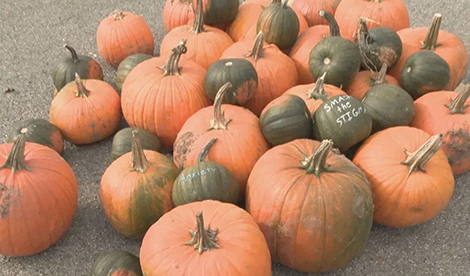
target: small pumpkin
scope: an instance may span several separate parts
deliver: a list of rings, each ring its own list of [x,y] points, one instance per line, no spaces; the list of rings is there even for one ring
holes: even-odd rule
[[[271,146],[275,146],[289,142],[296,139],[305,138],[310,138],[312,135],[312,117],[306,104],[302,98],[294,95],[284,94],[269,103],[261,113],[260,120],[261,129],[265,138]]]
[[[324,101],[320,107],[316,111],[313,118],[314,123],[313,128],[315,139],[321,141],[327,139],[331,139],[336,147],[342,152],[344,152],[354,145],[366,139],[371,134],[372,128],[372,119],[361,102],[348,95],[338,95]]]
[[[103,175],[101,180],[99,193],[100,203],[106,217],[116,231],[125,236],[131,238],[138,238],[143,236],[152,224],[156,222],[162,215],[172,209],[173,205],[171,196],[172,185],[180,172],[171,159],[158,152],[144,149],[135,129],[132,133],[132,151],[123,155],[117,159],[108,167]]]
[[[316,26],[324,25],[328,25],[329,23],[328,19],[319,16],[319,12],[322,11],[327,12],[333,15],[335,12],[337,7],[342,0],[328,0],[322,1],[300,0],[290,0],[289,2],[292,8],[296,11],[303,15],[306,19],[309,27]]]
[[[127,127],[120,130],[115,134],[113,138],[111,150],[110,161],[112,162],[124,154],[132,151],[132,140],[133,130],[138,130],[137,134],[141,142],[143,149],[147,150],[160,151],[161,144],[157,136],[151,132],[141,128],[135,128]]]
[[[73,171],[69,164],[54,150],[40,144],[25,142],[25,136],[21,135],[16,138],[14,143],[0,145],[0,254],[13,257],[30,256],[45,251],[62,238],[70,227],[77,208],[78,192],[78,185]]]
[[[225,167],[215,162],[205,160],[208,153],[213,144],[216,142],[217,138],[212,138],[202,150],[198,158],[197,164],[184,169],[179,175],[174,184],[172,191],[172,197],[174,205],[177,206],[193,202],[211,199],[234,204],[238,202],[240,197],[240,185],[234,175]]]
[[[374,221],[385,226],[399,228],[412,226],[424,223],[437,216],[447,205],[451,199],[454,189],[454,179],[451,168],[444,152],[440,149],[442,144],[442,134],[431,136],[425,132],[416,128],[405,126],[398,126],[378,132],[365,141],[354,157],[353,162],[364,172],[371,183],[374,196]]]
[[[104,139],[110,136],[117,128],[120,122],[122,116],[119,96],[112,86],[103,81],[91,79],[81,80],[80,76],[76,73],[76,79],[65,86],[52,101],[49,112],[50,116],[50,122],[58,127],[62,133],[65,139],[75,144],[90,144]]]
[[[258,84],[258,75],[252,63],[242,58],[232,58],[230,59],[221,59],[211,64],[205,76],[204,87],[206,93],[208,97],[214,100],[218,91],[225,83],[229,82],[233,85],[226,94],[226,98],[224,99],[224,103],[227,103],[241,105],[245,103],[253,97],[257,90]]]
[[[415,102],[415,115],[411,123],[411,126],[418,128],[432,135],[443,133],[443,144],[442,148],[446,154],[449,162],[455,175],[462,174],[470,169],[470,85],[466,84],[462,84],[456,89],[461,91],[438,91],[429,93],[419,98]]]
[[[23,135],[26,141],[35,143],[43,145],[52,148],[60,154],[63,152],[64,146],[64,142],[63,137],[59,129],[48,121],[43,119],[28,119],[15,126],[12,132],[8,136],[7,143],[12,143],[21,135]]]
[[[347,94],[352,96],[360,101],[364,96],[367,91],[372,87],[376,85],[384,84],[390,84],[399,86],[399,82],[392,76],[387,74],[388,66],[384,63],[379,71],[377,72],[373,70],[372,71],[368,70],[358,72],[353,79],[346,92]]]
[[[88,56],[82,55],[78,55],[74,48],[67,44],[63,46],[70,52],[71,56],[68,56],[61,59],[55,66],[52,73],[52,77],[55,88],[55,91],[52,93],[54,98],[60,90],[67,84],[75,79],[75,73],[78,73],[82,79],[94,79],[103,80],[103,73],[102,68],[98,62],[92,58]]]
[[[143,276],[142,270],[140,266],[140,259],[133,254],[127,251],[114,249],[102,253],[97,256],[93,264],[90,275],[93,276],[119,276],[123,275],[130,276]]]
[[[274,261],[303,272],[326,272],[335,270],[344,266],[361,253],[367,242],[372,225],[373,210],[371,186],[363,172],[343,155],[332,152],[333,143],[328,139],[321,142],[307,139],[299,139],[273,148],[264,154],[256,164],[248,180],[246,206],[247,210],[258,224],[265,237]]]
[[[163,8],[163,18],[164,26],[167,32],[168,32],[177,27],[188,24],[194,20],[195,15],[192,6],[192,0],[166,0],[165,4]]]
[[[227,30],[227,32],[233,40],[235,42],[239,41],[245,38],[246,34],[250,31],[251,28],[256,28],[256,24],[262,11],[264,10],[264,6],[258,2],[250,1],[244,1],[239,7],[237,15],[233,22],[230,25]]]
[[[415,99],[427,93],[444,89],[450,80],[450,68],[446,61],[432,51],[420,51],[410,55],[403,67],[400,79],[400,86],[402,87]]]
[[[140,63],[148,59],[152,58],[152,56],[151,55],[143,54],[133,54],[124,59],[119,65],[116,72],[116,81],[117,91],[120,96],[122,88],[122,87],[125,80],[129,73]]]
[[[145,276],[167,275],[218,276],[230,275],[247,276],[272,276],[272,270],[271,257],[263,235],[258,226],[247,212],[233,204],[210,200],[206,200],[178,206],[165,215],[152,226],[143,238],[140,254],[141,266]]]
[[[115,10],[107,17],[101,21],[98,27],[96,36],[98,49],[100,56],[109,64],[116,69],[122,61],[127,57],[133,54],[141,53],[142,54],[153,55],[154,51],[154,37],[146,21],[140,16],[131,12]]]
[[[204,20],[205,24],[212,26],[221,26],[230,24],[235,18],[238,12],[239,4],[239,0],[226,0],[222,1],[218,0],[203,0],[203,10]],[[193,10],[197,10],[197,0],[192,0],[192,4]]]

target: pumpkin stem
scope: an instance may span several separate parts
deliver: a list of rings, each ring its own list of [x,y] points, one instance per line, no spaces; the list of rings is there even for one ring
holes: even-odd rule
[[[437,134],[430,137],[419,149],[412,153],[405,150],[407,156],[405,160],[401,164],[408,166],[409,170],[408,175],[409,175],[414,171],[418,170],[423,172],[427,172],[426,171],[423,166],[431,159],[440,148],[443,142],[443,134]]]
[[[441,44],[437,44],[438,37],[440,29],[442,19],[442,15],[440,13],[436,13],[433,18],[432,21],[430,28],[428,30],[425,40],[421,42],[422,46],[421,49],[433,50],[437,47],[441,46]]]
[[[9,155],[7,158],[6,162],[0,168],[1,169],[10,168],[13,174],[18,171],[25,170],[31,171],[29,167],[26,166],[25,162],[25,158],[24,154],[25,150],[25,138],[23,134],[21,134],[16,138],[12,147]]]
[[[366,19],[361,17],[358,22],[359,26],[358,30],[359,42],[361,44],[366,44],[366,45],[370,43],[370,36],[368,28]],[[358,38],[356,35],[356,43]]]
[[[319,14],[321,17],[326,19],[329,25],[330,32],[330,36],[336,36],[340,37],[341,36],[339,26],[337,22],[334,17],[334,15],[327,11],[321,10],[320,9]]]
[[[218,137],[214,137],[207,143],[201,152],[198,158],[198,162],[204,162],[206,158],[209,151],[215,142],[216,142],[217,138]]]
[[[197,223],[196,221],[196,231],[192,230],[189,230],[191,236],[191,240],[185,243],[185,245],[191,245],[197,250],[200,255],[205,251],[208,251],[215,248],[217,249],[221,247],[217,243],[217,237],[219,229],[211,230],[209,225],[206,229],[204,226],[203,213],[204,212],[200,211],[196,214]]]
[[[258,35],[257,35],[254,43],[253,48],[249,54],[248,55],[244,55],[244,57],[252,57],[255,62],[260,58],[264,57],[264,48],[263,50],[264,44],[264,35],[262,31],[259,31]]]
[[[134,129],[132,132],[132,158],[131,167],[133,171],[138,171],[142,173],[144,173],[150,165],[150,164],[145,155],[142,146],[141,141],[137,134],[138,134],[138,130]]]
[[[115,22],[117,20],[122,20],[125,16],[123,12],[119,10],[114,10],[111,14],[114,18]]]
[[[63,46],[68,50],[69,50],[72,56],[73,62],[76,63],[79,61],[77,53],[72,47],[66,44]]]
[[[204,18],[203,5],[202,0],[196,0],[196,7],[195,16],[195,20],[190,31],[190,32],[197,34],[204,32],[205,32],[204,23]]]
[[[450,114],[465,114],[465,109],[470,106],[465,104],[466,102],[470,97],[470,85],[468,84],[461,84],[457,87],[456,91],[459,91],[459,95],[453,100],[448,104],[445,105],[450,109]]]
[[[233,85],[229,82],[227,82],[219,89],[215,97],[214,102],[214,119],[211,120],[210,129],[209,127],[208,131],[213,130],[223,129],[227,129],[227,125],[230,123],[231,119],[227,120],[224,115],[224,113],[222,110],[222,104],[225,97],[225,95],[229,89],[233,87]]]
[[[385,63],[383,63],[381,68],[379,72],[377,72],[376,76],[373,80],[372,86],[377,85],[379,85],[385,83],[385,79],[388,68],[388,65]]]
[[[174,48],[173,47],[172,52],[171,54],[164,65],[158,68],[164,71],[164,76],[173,75],[180,75],[181,67],[178,66],[180,61],[181,55],[187,52],[186,42],[187,40],[186,39],[182,39],[180,43]]]
[[[318,178],[321,173],[328,171],[328,167],[326,163],[326,160],[333,146],[333,140],[323,140],[316,149],[312,156],[309,157],[302,161],[301,160],[302,165],[301,169],[305,169],[308,174],[315,174]]]
[[[321,77],[317,79],[313,88],[307,92],[307,97],[310,99],[320,99],[324,101],[328,100],[327,99],[326,96],[326,92],[324,89],[324,82],[326,74],[326,70]]]
[[[87,98],[90,92],[90,91],[86,89],[85,85],[84,85],[82,80],[78,73],[76,71],[75,76],[75,82],[77,86],[76,98],[77,97]]]

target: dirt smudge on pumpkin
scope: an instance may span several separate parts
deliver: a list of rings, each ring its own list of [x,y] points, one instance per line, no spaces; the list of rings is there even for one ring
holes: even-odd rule
[[[4,184],[0,183],[0,219],[4,219],[8,216],[9,210],[12,204],[16,199],[17,195],[16,191],[12,189],[8,189]]]
[[[445,136],[447,149],[448,149],[448,159],[451,166],[453,166],[461,160],[470,158],[470,135],[467,129],[461,128],[455,131],[448,131]]]
[[[184,162],[185,164],[187,154],[188,154],[192,151],[194,142],[195,142],[197,137],[195,136],[193,132],[190,131],[185,133],[175,141],[175,151],[177,158],[176,160],[175,158],[175,163],[179,168],[183,168]]]

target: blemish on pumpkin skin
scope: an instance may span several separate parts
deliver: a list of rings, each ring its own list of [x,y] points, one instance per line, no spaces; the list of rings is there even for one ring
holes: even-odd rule
[[[446,146],[448,150],[448,156],[449,164],[452,166],[456,164],[461,160],[470,158],[470,135],[467,129],[459,129],[455,131],[448,131],[445,136],[445,140]]]
[[[0,183],[0,219],[3,219],[7,217],[11,204],[15,201],[16,197],[15,198],[16,191],[12,189],[8,189],[4,184]]]
[[[187,132],[181,136],[175,143],[176,155],[179,156],[179,160],[175,160],[176,165],[180,168],[182,168],[186,160],[186,156],[192,151],[193,145],[196,139],[194,133],[192,132]]]

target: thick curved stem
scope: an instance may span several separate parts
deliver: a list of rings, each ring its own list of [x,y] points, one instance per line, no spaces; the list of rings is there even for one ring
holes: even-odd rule
[[[191,245],[197,250],[199,254],[201,254],[206,251],[216,248],[217,249],[221,247],[217,243],[217,237],[219,229],[211,230],[209,225],[207,228],[204,227],[203,212],[201,211],[196,214],[196,231],[192,230],[189,230],[191,236],[191,240],[185,243],[185,245]]]
[[[196,7],[195,16],[195,20],[190,31],[196,34],[201,33],[205,31],[204,26],[204,18],[203,5],[202,0],[196,0]]]
[[[132,132],[132,156],[131,169],[134,171],[139,171],[137,172],[143,173],[147,170],[150,165],[150,164],[145,155],[142,146],[140,138],[138,136],[138,130],[134,129]]]
[[[376,75],[376,76],[373,81],[372,86],[379,85],[385,83],[385,79],[388,68],[388,65],[385,63],[383,63],[381,68],[379,72]]]
[[[470,85],[468,84],[461,84],[457,87],[456,91],[460,91],[458,96],[448,104],[446,105],[450,110],[449,114],[465,114],[465,109],[470,106],[466,104],[466,102],[470,97]]]
[[[218,137],[214,137],[207,143],[201,152],[198,158],[198,162],[204,162],[206,158],[209,151],[215,142],[216,142],[217,138]]]
[[[332,149],[333,144],[332,140],[323,140],[317,148],[312,156],[307,158],[301,162],[302,164],[301,168],[305,169],[308,174],[315,174],[318,178],[322,172],[329,172],[326,162],[328,155]]]
[[[441,134],[437,134],[430,137],[419,149],[412,153],[405,150],[407,156],[405,160],[401,164],[408,166],[409,170],[408,175],[415,171],[420,170],[418,171],[426,172],[424,166],[435,154],[441,147],[442,143],[443,135]]]
[[[227,120],[224,115],[222,111],[222,104],[225,97],[225,95],[229,89],[233,87],[233,85],[229,82],[227,82],[219,89],[214,100],[214,119],[211,120],[211,124],[209,129],[207,130],[227,129],[228,124],[230,123],[231,119]]]
[[[164,76],[173,75],[180,75],[181,66],[180,68],[179,66],[179,62],[182,54],[186,53],[187,51],[186,43],[187,39],[182,39],[180,43],[174,48],[173,47],[172,52],[171,54],[167,60],[164,66],[160,67],[160,69],[164,71]]]
[[[23,134],[21,134],[16,138],[9,155],[7,158],[6,162],[0,168],[1,169],[10,168],[13,174],[18,171],[25,170],[26,170],[30,171],[29,167],[26,166],[25,162],[25,158],[24,154],[25,150],[25,138]]]
[[[87,98],[90,92],[90,91],[86,89],[81,78],[78,73],[75,73],[75,82],[77,86],[76,98],[77,97]]]
[[[69,50],[72,56],[72,59],[74,63],[77,63],[79,61],[77,53],[72,47],[66,44],[63,46],[68,50]]]
[[[252,57],[255,62],[260,58],[264,57],[264,48],[263,50],[264,44],[264,35],[262,31],[259,31],[259,32],[256,37],[253,47],[253,48],[250,53],[250,54],[244,56],[247,57]]]
[[[334,15],[329,12],[322,10],[320,10],[319,13],[320,16],[326,19],[329,25],[330,31],[330,36],[336,36],[340,37],[340,31],[339,26],[337,22],[334,17]]]
[[[433,50],[435,50],[436,47],[440,46],[437,42],[441,24],[442,19],[442,15],[440,13],[436,13],[433,18],[432,21],[430,28],[429,28],[425,39],[422,43],[422,49]]]
[[[316,80],[315,85],[312,89],[308,91],[307,97],[310,99],[322,99],[320,100],[326,101],[327,100],[326,96],[326,92],[324,89],[324,82],[326,74],[326,70],[321,77]]]

